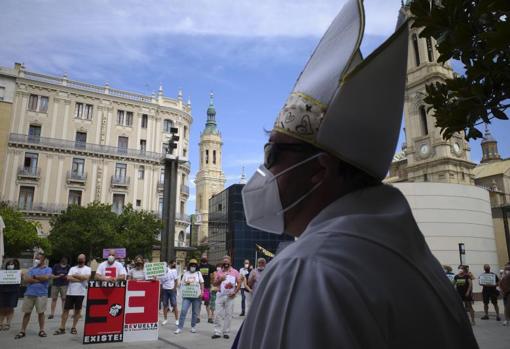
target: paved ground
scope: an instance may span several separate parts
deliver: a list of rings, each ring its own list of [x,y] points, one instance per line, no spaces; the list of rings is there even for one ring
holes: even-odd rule
[[[118,348],[135,348],[139,349],[158,348],[197,349],[201,348],[214,349],[223,349],[230,348],[234,336],[243,319],[238,316],[240,312],[240,297],[238,297],[234,312],[235,316],[232,325],[232,336],[228,341],[223,338],[212,340],[213,325],[208,323],[206,318],[205,309],[202,309],[201,323],[197,325],[198,332],[194,334],[189,332],[189,319],[182,334],[176,335],[172,332],[176,329],[174,321],[161,328],[159,334],[159,340],[155,342],[123,344],[125,343],[89,345],[85,348]],[[60,316],[58,315],[52,320],[47,320],[47,338],[38,338],[36,320],[34,315],[27,331],[27,337],[19,340],[13,340],[14,336],[19,330],[21,319],[21,312],[18,306],[11,331],[0,331],[0,349],[47,349],[64,348],[68,349],[79,348],[84,348],[82,344],[83,322],[79,322],[78,335],[74,336],[69,334],[58,336],[52,336],[53,331],[58,327]],[[493,315],[488,321],[478,320],[481,316],[482,305],[478,303],[474,305],[477,312],[477,324],[473,328],[481,349],[510,349],[510,327],[503,327],[500,322],[496,322]],[[60,314],[59,306],[56,314]],[[190,313],[187,318],[190,319]]]

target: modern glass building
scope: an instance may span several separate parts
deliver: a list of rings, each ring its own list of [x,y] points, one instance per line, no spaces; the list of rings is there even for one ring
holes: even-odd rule
[[[237,269],[241,268],[245,259],[249,259],[254,264],[256,257],[263,257],[269,260],[270,256],[265,255],[261,248],[272,253],[275,253],[281,241],[293,241],[295,238],[285,235],[279,235],[265,232],[248,226],[245,218],[241,192],[245,184],[234,184],[209,199],[209,223],[208,227],[209,233],[209,249],[208,253],[210,263],[217,263],[221,262],[223,256],[227,254],[233,258],[233,266]],[[261,247],[257,249],[257,245]]]

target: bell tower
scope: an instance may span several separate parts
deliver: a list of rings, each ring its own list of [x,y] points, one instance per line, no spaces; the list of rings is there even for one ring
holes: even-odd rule
[[[207,242],[208,234],[208,224],[209,198],[223,190],[226,180],[221,166],[222,156],[222,139],[216,123],[216,111],[214,103],[214,95],[211,91],[209,106],[207,110],[207,119],[204,130],[201,134],[199,146],[200,153],[199,170],[196,176],[195,182],[196,186],[196,214],[197,218],[196,223],[198,227],[198,243],[202,244]]]

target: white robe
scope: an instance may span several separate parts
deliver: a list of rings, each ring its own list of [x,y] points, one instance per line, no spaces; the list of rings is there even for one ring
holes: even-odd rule
[[[350,193],[331,204],[313,219],[298,240],[286,248],[269,263],[260,282],[251,307],[240,334],[238,349],[310,348],[354,348],[461,349],[478,348],[468,319],[459,298],[435,257],[431,253],[412,215],[410,207],[401,192],[387,184]]]

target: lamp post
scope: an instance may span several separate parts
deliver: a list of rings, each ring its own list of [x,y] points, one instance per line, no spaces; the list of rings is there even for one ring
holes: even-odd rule
[[[464,243],[460,243],[458,244],[459,248],[459,253],[460,265],[465,265],[465,247]]]

